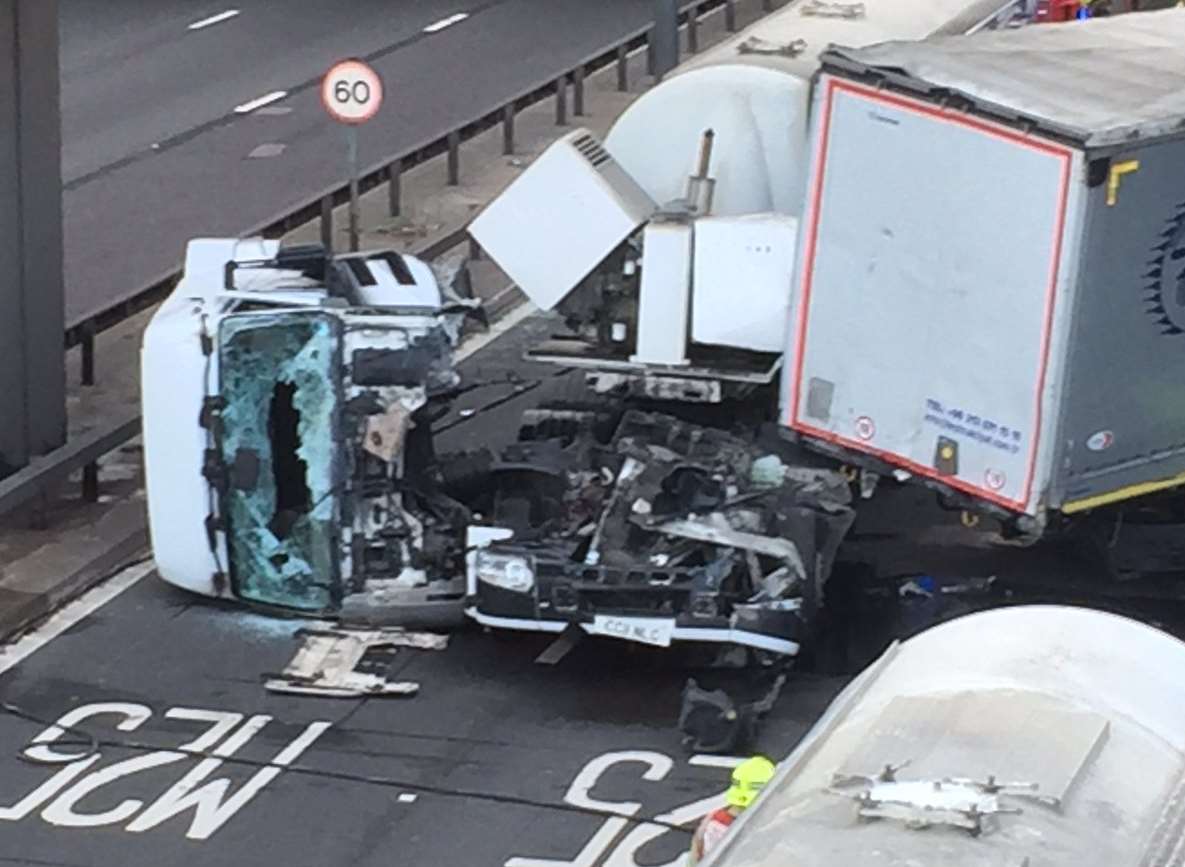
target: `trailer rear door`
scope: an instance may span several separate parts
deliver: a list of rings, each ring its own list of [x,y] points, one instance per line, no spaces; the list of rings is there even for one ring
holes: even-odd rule
[[[1052,325],[1054,320],[1073,151],[978,119],[967,114],[826,75],[819,82],[813,135],[814,148],[803,242],[796,267],[795,318],[791,328],[788,424],[801,433],[879,457],[915,474],[941,479],[952,487],[1016,511],[1031,511]]]

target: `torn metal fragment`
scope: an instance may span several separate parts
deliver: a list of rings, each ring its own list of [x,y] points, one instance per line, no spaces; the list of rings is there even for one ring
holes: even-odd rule
[[[382,414],[369,416],[366,421],[363,449],[386,463],[393,463],[402,451],[406,434],[411,424],[411,412],[399,403],[394,403]]]
[[[676,520],[657,525],[654,529],[662,533],[723,546],[728,546],[784,560],[793,568],[798,576],[805,577],[806,569],[796,545],[791,540],[736,531],[730,526],[726,517],[720,513],[713,513],[703,518]]]
[[[447,637],[428,633],[407,632],[399,629],[367,630],[336,629],[304,630],[297,634],[305,639],[291,661],[280,675],[266,679],[265,688],[271,692],[346,698],[369,696],[409,696],[418,693],[419,683],[387,681],[385,675],[359,671],[358,667],[368,652],[381,648],[408,647],[417,649],[442,650],[447,647]]]

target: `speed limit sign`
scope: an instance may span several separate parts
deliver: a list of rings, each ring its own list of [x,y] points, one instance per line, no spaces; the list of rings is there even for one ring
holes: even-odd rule
[[[381,105],[383,98],[382,82],[378,75],[370,66],[359,60],[352,59],[336,63],[324,77],[321,91],[322,101],[327,111],[335,120],[347,124],[362,124],[374,117]]]

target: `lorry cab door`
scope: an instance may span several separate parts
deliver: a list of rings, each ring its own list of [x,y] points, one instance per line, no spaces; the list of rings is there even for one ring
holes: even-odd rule
[[[221,433],[214,458],[221,463],[220,509],[228,541],[228,572],[233,590],[243,600],[307,611],[324,611],[336,608],[341,600],[341,578],[338,551],[341,469],[336,453],[341,399],[339,385],[341,325],[337,317],[323,312],[289,311],[237,313],[220,321],[218,350]]]

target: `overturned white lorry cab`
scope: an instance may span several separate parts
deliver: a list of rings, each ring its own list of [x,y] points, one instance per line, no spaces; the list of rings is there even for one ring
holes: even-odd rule
[[[461,387],[452,358],[465,316],[480,315],[480,304],[441,289],[433,272],[424,262],[389,251],[328,258],[320,247],[282,248],[274,241],[199,238],[188,245],[182,280],[151,320],[142,347],[143,431],[152,550],[164,580],[196,593],[309,612],[341,611],[353,599],[373,600],[393,588],[426,588],[429,579],[464,573],[463,535],[470,515],[434,485],[430,420],[436,404]]]

